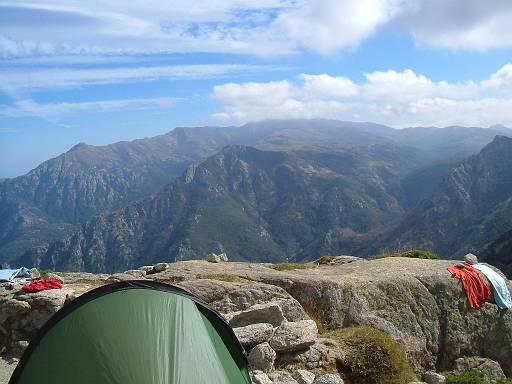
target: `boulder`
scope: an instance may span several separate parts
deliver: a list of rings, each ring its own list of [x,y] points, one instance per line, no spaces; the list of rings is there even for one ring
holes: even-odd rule
[[[277,372],[273,372],[268,375],[270,379],[271,379],[273,384],[297,384],[297,381],[293,378],[289,372],[283,371],[275,371]]]
[[[252,347],[256,345],[261,343],[266,342],[272,337],[273,332],[273,328],[272,324],[266,323],[259,323],[242,327],[234,328],[234,332],[241,344],[245,347]]]
[[[271,302],[264,304],[257,304],[243,311],[233,314],[229,320],[230,325],[233,327],[241,327],[258,323],[269,323],[276,327],[282,324],[285,320],[281,307],[278,303]]]
[[[248,356],[248,360],[250,365],[253,369],[258,370],[265,372],[269,372],[273,370],[273,367],[276,356],[276,352],[271,348],[269,344],[265,342],[257,345],[251,350]]]
[[[228,258],[225,252],[217,255],[218,254],[213,253],[209,253],[206,260],[209,262],[213,263],[228,262]]]
[[[452,373],[460,375],[472,370],[476,370],[482,373],[485,379],[491,384],[499,383],[506,379],[505,375],[499,363],[490,359],[486,358],[476,357],[462,357],[455,360],[455,369]]]
[[[336,368],[337,363],[344,365],[345,361],[345,356],[343,353],[333,341],[328,339],[318,339],[313,345],[306,349],[300,351],[284,353],[280,353],[277,357],[275,365],[280,368],[286,368],[289,366],[299,365],[304,366],[308,369],[315,369],[319,368],[328,369]]]
[[[444,384],[446,381],[446,377],[438,373],[432,371],[428,371],[423,374],[423,378],[426,383],[429,384]]]
[[[313,384],[344,384],[343,380],[341,379],[339,375],[335,374],[328,374],[317,377],[314,381]]]
[[[303,320],[296,322],[290,322],[284,323],[275,329],[274,333],[269,342],[270,346],[277,352],[291,352],[304,349],[314,344],[317,339],[318,331],[315,321],[311,320]]]
[[[312,384],[315,379],[315,374],[311,372],[301,369],[297,369],[292,375],[293,379],[295,379],[298,384]]]
[[[166,263],[158,263],[153,265],[153,271],[154,273],[158,273],[164,271],[168,268],[168,264]]]
[[[284,317],[289,321],[295,321],[309,319],[301,304],[282,288],[274,285],[252,282],[245,283],[237,282],[229,282],[217,280],[199,279],[180,282],[179,286],[203,299],[220,312],[224,314],[227,320],[237,312],[244,311],[257,304],[277,303],[280,306]],[[169,282],[175,281],[177,276],[173,275]],[[207,266],[217,267],[217,264],[207,264]],[[201,273],[204,273],[205,268],[201,268]],[[230,263],[231,268],[236,263]],[[269,321],[263,320],[259,322],[267,322]],[[163,273],[168,274],[170,270]],[[167,281],[164,277],[163,281]]]

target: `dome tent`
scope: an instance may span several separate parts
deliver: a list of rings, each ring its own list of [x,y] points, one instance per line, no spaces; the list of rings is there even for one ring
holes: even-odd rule
[[[221,384],[234,383],[239,384],[251,383],[245,352],[230,327],[220,315],[197,297],[177,287],[150,281],[123,281],[95,289],[81,296],[61,309],[42,327],[25,352],[8,384],[115,384],[195,384],[204,383]]]

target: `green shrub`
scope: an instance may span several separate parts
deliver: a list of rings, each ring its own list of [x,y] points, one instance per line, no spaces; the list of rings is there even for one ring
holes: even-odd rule
[[[351,382],[362,384],[401,384],[416,380],[415,375],[406,356],[404,349],[402,345],[394,341],[385,333],[372,327],[364,326],[356,327],[344,328],[329,332],[324,336],[336,340],[347,352],[347,365],[339,368]]]
[[[440,259],[440,256],[432,252],[427,251],[419,249],[412,249],[402,252],[397,252],[389,254],[383,254],[376,256],[371,257],[371,259],[377,259],[389,257],[402,257],[422,259],[427,259],[436,260]]]
[[[484,378],[483,374],[475,370],[466,373],[462,375],[448,375],[447,377],[446,384],[488,384],[487,380]]]
[[[279,264],[275,264],[273,268],[276,270],[281,271],[297,269],[304,269],[307,267],[303,264],[297,263],[277,263]]]
[[[48,279],[50,274],[54,272],[52,271],[54,270],[48,269],[44,270],[39,270],[39,274],[41,279],[43,280],[47,280]]]
[[[336,259],[335,258],[334,256],[321,256],[317,261],[318,263],[322,265],[329,264]]]

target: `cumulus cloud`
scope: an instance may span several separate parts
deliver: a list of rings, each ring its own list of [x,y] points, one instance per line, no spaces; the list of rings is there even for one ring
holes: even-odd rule
[[[484,51],[493,48],[512,47],[512,26],[510,22],[512,15],[512,3],[508,0],[416,0],[408,3],[395,23],[400,25],[407,32],[411,33],[419,44],[455,50]]]
[[[430,125],[474,125],[487,126],[499,123],[511,125],[512,92],[509,84],[512,65],[508,63],[481,83],[469,81],[461,83],[452,83],[444,81],[435,82],[425,76],[408,69],[401,72],[391,70],[374,72],[365,74],[365,81],[357,83],[348,78],[323,74],[318,75],[302,74],[296,83],[286,81],[266,83],[230,83],[213,87],[213,97],[224,104],[223,110],[215,113],[212,117],[220,120],[239,123],[247,121],[269,118],[302,118],[325,117],[352,120],[380,121],[395,126]],[[509,94],[503,95],[503,89],[508,86]]]
[[[368,0],[350,1],[328,0],[307,1],[302,7],[290,11],[286,11],[279,15],[269,28],[271,35],[281,36],[290,43],[300,48],[305,48],[325,54],[330,53],[338,49],[355,46],[374,33],[379,26],[387,22],[400,11],[399,0]]]

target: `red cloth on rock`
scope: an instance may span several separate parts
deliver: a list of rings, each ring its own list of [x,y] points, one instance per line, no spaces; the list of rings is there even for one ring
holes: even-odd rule
[[[39,278],[33,279],[33,283],[25,285],[22,288],[23,291],[29,293],[37,292],[45,290],[54,289],[59,289],[63,287],[62,283],[56,279],[52,278],[48,278],[47,280],[42,280]]]
[[[469,264],[464,263],[464,268],[462,269],[452,265],[447,268],[452,275],[453,278],[458,278],[462,282],[468,301],[469,306],[473,308],[479,308],[486,302],[490,300],[491,294],[490,288],[480,274],[480,271]]]

